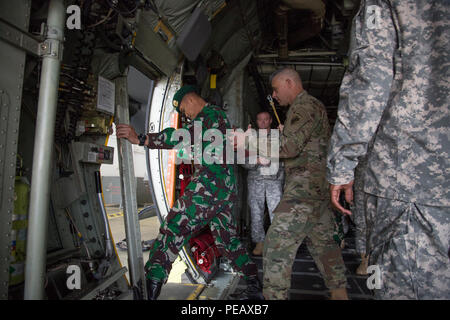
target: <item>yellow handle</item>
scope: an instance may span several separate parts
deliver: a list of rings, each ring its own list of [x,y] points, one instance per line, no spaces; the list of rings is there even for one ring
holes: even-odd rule
[[[278,115],[276,111],[274,103],[271,95],[268,95],[267,98],[268,99],[271,106],[273,110],[279,124],[280,126],[281,124],[281,123]]]
[[[217,74],[211,74],[210,79],[210,88],[212,89],[216,89],[216,84]]]

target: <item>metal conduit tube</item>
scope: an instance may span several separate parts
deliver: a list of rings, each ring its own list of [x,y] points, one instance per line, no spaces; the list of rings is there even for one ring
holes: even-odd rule
[[[43,57],[39,96],[33,159],[32,178],[29,212],[29,221],[27,241],[24,300],[39,300],[44,298],[44,285],[46,269],[47,231],[49,208],[51,171],[58,90],[59,83],[61,46],[63,41],[65,21],[65,8],[63,0],[50,0],[47,23],[48,29],[45,44],[46,52]]]
[[[299,66],[315,66],[332,67],[345,69],[345,65],[341,63],[313,62],[291,62],[283,63],[279,62],[277,65],[267,64],[263,64],[259,66],[259,71],[263,74],[271,74],[276,71],[282,68],[281,66],[291,67],[297,71],[300,71],[302,68]]]
[[[328,56],[333,56],[337,55],[337,51],[307,51],[303,52],[290,52],[287,57],[309,57]],[[260,54],[255,56],[256,59],[274,58],[278,57],[278,54]]]
[[[146,288],[143,256],[142,249],[140,225],[137,213],[136,182],[134,171],[132,144],[125,139],[118,139],[117,144],[122,196],[124,207],[124,218],[126,235],[128,252],[128,262],[130,278],[130,282],[133,289],[135,299],[146,299]],[[122,76],[115,79],[116,109],[115,124],[121,123],[130,124],[128,93],[127,86],[127,78]]]

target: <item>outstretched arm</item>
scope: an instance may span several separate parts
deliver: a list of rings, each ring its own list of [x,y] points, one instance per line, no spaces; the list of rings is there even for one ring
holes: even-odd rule
[[[146,138],[145,145],[146,146],[151,149],[171,149],[178,144],[178,141],[172,141],[172,136],[176,129],[174,128],[167,128],[162,131],[158,133],[148,133]],[[117,138],[125,138],[133,144],[139,144],[138,135],[133,127],[129,125],[125,124],[118,124],[116,127],[116,134]]]
[[[351,203],[353,196],[352,188],[354,177],[354,170],[358,164],[358,159],[366,154],[369,142],[373,139],[389,100],[394,77],[394,67],[396,48],[398,42],[393,14],[387,2],[371,0],[367,0],[362,2],[359,12],[353,20],[348,68],[341,84],[337,119],[330,142],[327,158],[327,179],[330,184],[331,199],[334,207],[344,214],[351,214],[338,203],[341,190],[345,192],[346,201]]]
[[[394,58],[398,40],[391,10],[385,1],[366,0],[362,2],[360,10],[353,20],[349,58],[349,66],[341,85],[337,119],[330,142],[327,159],[327,180],[333,185],[345,185],[354,179],[354,170],[358,163],[358,159],[366,154],[368,145],[374,136],[388,102],[394,77]]]

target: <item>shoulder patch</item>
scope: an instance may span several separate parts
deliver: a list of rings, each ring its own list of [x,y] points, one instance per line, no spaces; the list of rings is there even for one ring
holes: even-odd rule
[[[297,115],[294,115],[291,120],[290,123],[293,125],[297,123],[300,119]]]

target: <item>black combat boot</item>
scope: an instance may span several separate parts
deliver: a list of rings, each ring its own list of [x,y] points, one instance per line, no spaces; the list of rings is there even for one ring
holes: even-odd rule
[[[146,279],[147,293],[148,300],[157,300],[161,290],[161,288],[163,284],[161,281],[158,281],[150,279]]]
[[[256,276],[251,276],[253,277],[249,277],[246,281],[247,285],[246,289],[240,292],[235,294],[231,294],[230,296],[232,299],[241,300],[265,300],[263,295],[262,294],[262,286],[260,281],[258,277]]]

